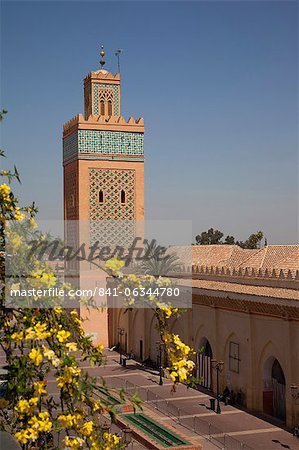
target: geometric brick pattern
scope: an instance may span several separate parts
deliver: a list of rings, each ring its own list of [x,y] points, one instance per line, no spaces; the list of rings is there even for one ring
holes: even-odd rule
[[[135,170],[115,169],[105,169],[89,168],[89,201],[91,244],[98,240],[101,245],[121,245],[126,246],[131,244],[135,234]],[[125,190],[125,204],[121,203],[121,190]],[[99,203],[99,192],[101,189],[103,193],[103,203]]]
[[[135,220],[135,170],[111,169],[103,169],[91,168],[89,171],[89,184],[90,216],[90,220]],[[99,203],[98,199],[99,191],[102,190],[104,195],[104,203]],[[125,204],[121,204],[121,190],[125,190],[126,200]]]
[[[99,93],[100,95],[102,89],[108,89],[113,91],[113,96],[114,116],[118,116],[120,114],[119,109],[118,90],[118,86],[116,85],[99,83],[95,83],[93,86],[94,106],[94,114],[97,115],[99,114]]]
[[[66,210],[65,233],[65,245],[69,246],[75,251],[77,247],[78,219],[78,203],[77,180],[77,170],[73,170],[68,172],[65,178],[65,206]],[[67,263],[68,269],[73,270],[77,270],[77,263],[76,258],[71,258]]]
[[[78,208],[77,195],[77,172],[78,171],[74,170],[72,172],[68,173],[66,178],[65,185],[65,194],[66,216],[66,220],[76,220],[78,217],[77,206]]]

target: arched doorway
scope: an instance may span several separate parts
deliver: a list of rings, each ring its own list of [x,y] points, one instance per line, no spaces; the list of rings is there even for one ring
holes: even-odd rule
[[[197,359],[197,377],[200,381],[199,384],[203,387],[207,389],[212,389],[212,366],[211,361],[213,357],[213,354],[211,346],[207,338],[205,337],[201,339],[198,350],[196,355]]]
[[[286,418],[286,402],[285,397],[286,385],[284,373],[282,368],[278,360],[273,357],[269,357],[264,364],[263,377],[264,388],[263,393],[263,411],[268,414],[285,422]]]

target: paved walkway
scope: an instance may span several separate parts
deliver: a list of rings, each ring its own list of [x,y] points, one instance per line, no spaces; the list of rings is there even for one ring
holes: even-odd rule
[[[210,396],[203,392],[188,388],[180,383],[176,388],[176,392],[172,391],[172,384],[170,380],[164,380],[163,386],[159,386],[159,376],[154,372],[145,370],[133,361],[128,361],[128,365],[125,369],[119,365],[119,354],[112,352],[107,352],[107,366],[88,370],[93,376],[103,377],[109,386],[124,387],[133,393],[137,385],[139,389],[139,394],[144,402],[144,408],[150,408],[151,415],[155,414],[158,420],[177,431],[182,431],[185,435],[202,444],[204,450],[214,450],[218,448],[226,448],[232,450],[238,450],[242,448],[240,442],[254,450],[280,450],[284,449],[299,450],[299,440],[286,431],[244,411],[228,405],[221,404],[222,413],[219,415],[209,409],[209,400]],[[223,434],[226,433],[226,441],[224,447]],[[193,433],[194,425],[198,433]]]
[[[143,402],[144,410],[161,423],[164,423],[170,428],[201,444],[204,450],[226,449],[231,450],[278,450],[286,449],[299,450],[299,440],[286,431],[246,412],[230,406],[221,405],[222,413],[218,415],[209,409],[209,394],[188,388],[182,384],[178,384],[174,393],[172,388],[173,383],[165,378],[163,386],[159,386],[159,376],[154,372],[145,370],[142,366],[129,360],[126,368],[119,366],[119,354],[107,351],[107,365],[102,367],[91,367],[85,362],[80,363],[91,375],[99,379],[104,378],[108,386],[123,387],[130,393],[134,393],[137,387]],[[54,377],[50,376],[48,382],[48,389],[54,396],[58,393]],[[135,442],[132,450],[142,450],[146,448]],[[5,363],[4,357],[0,354],[0,366]],[[116,427],[114,431],[121,432]]]

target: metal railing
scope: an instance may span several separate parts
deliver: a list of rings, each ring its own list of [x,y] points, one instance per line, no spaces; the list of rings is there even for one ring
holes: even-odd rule
[[[132,396],[134,393],[138,393],[139,398],[149,406],[169,416],[170,418],[191,431],[205,438],[217,447],[223,450],[254,450],[253,448],[225,433],[215,426],[197,416],[191,416],[189,412],[176,406],[172,400],[167,400],[146,388],[139,387],[126,379],[124,384],[123,380],[118,377],[112,377],[105,381],[110,388],[124,388],[128,396]]]

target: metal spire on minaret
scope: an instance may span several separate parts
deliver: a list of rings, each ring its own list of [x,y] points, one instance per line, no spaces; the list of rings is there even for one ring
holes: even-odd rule
[[[102,44],[100,54],[101,58],[100,62],[101,68],[102,70],[104,65],[105,65],[105,61],[104,59],[105,53],[103,45]]]
[[[118,49],[115,51],[115,55],[117,58],[118,73],[120,73],[120,56],[123,50],[122,49]]]

